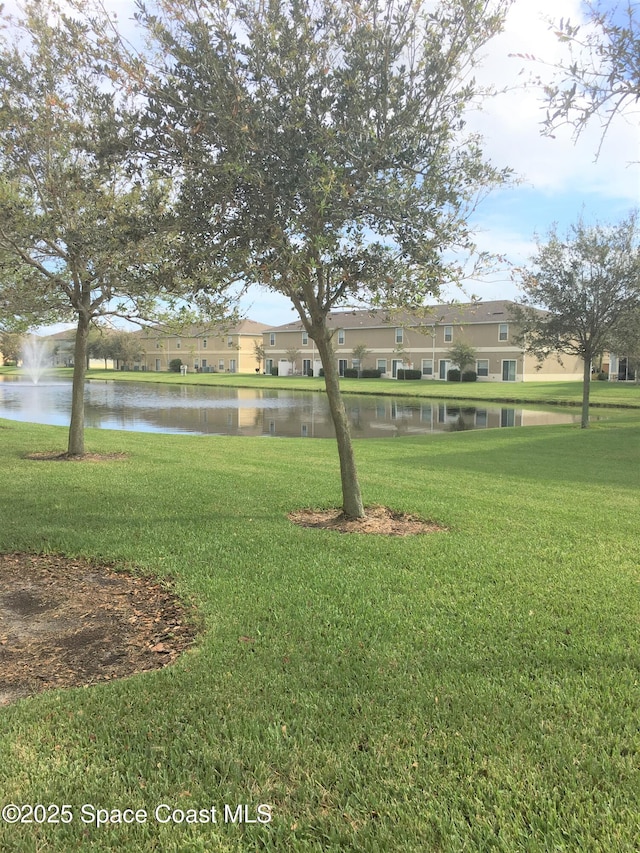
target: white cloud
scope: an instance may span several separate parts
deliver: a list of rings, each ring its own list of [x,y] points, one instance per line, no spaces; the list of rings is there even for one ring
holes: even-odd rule
[[[546,193],[572,191],[625,199],[632,205],[638,204],[640,180],[640,146],[640,129],[637,113],[615,119],[608,132],[598,161],[594,162],[601,138],[601,124],[595,119],[574,145],[571,127],[559,129],[554,139],[540,135],[545,114],[541,89],[532,86],[525,89],[525,82],[536,74],[549,81],[553,73],[549,66],[566,56],[566,47],[559,42],[548,22],[570,18],[575,24],[583,21],[579,0],[542,0],[532,3],[521,0],[510,9],[504,32],[488,45],[486,57],[478,71],[478,79],[509,90],[487,102],[483,111],[470,117],[471,125],[482,133],[486,141],[485,151],[497,165],[507,165],[513,168],[526,184]],[[513,54],[537,57],[537,61],[519,58]]]

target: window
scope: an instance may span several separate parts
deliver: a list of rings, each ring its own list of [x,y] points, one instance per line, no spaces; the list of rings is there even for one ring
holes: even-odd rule
[[[220,359],[218,365],[218,369],[223,372],[225,368],[225,364],[224,360]]]
[[[387,371],[387,360],[385,359],[378,359],[377,362],[377,369],[382,373],[386,373]]]
[[[180,349],[181,347],[181,342],[182,341],[178,340],[176,342],[176,349]]]
[[[235,373],[237,368],[236,365],[236,359],[230,359],[229,364],[229,372],[234,373]]]
[[[508,341],[508,324],[502,322],[499,326],[499,332],[498,337],[499,341]]]
[[[479,359],[476,363],[476,372],[478,377],[488,377],[489,373],[489,359]]]
[[[453,338],[453,327],[450,325],[445,325],[444,328],[444,342],[447,343],[452,342]]]
[[[422,359],[422,376],[433,376],[433,359]]]
[[[233,340],[232,336],[228,336],[227,343],[227,345],[230,349],[233,345]]]
[[[276,341],[276,337],[275,333],[270,333],[270,344],[271,346],[275,346]]]
[[[344,344],[345,342],[345,332],[343,329],[339,329],[338,332],[338,344]]]
[[[203,348],[207,348],[207,339],[203,339],[202,344]]]
[[[398,344],[402,344],[403,342],[403,329],[401,328],[396,328],[395,331],[395,343]]]
[[[307,347],[308,343],[308,334],[305,330],[302,333],[302,345]]]

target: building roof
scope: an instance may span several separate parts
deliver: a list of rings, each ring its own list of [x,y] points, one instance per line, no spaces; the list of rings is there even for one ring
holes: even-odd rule
[[[227,326],[224,322],[208,324],[197,324],[189,326],[180,331],[166,328],[161,326],[149,327],[131,333],[147,337],[152,336],[189,338],[198,337],[220,337],[230,335],[245,335],[260,336],[268,327],[267,325],[244,317],[237,324]]]
[[[329,313],[327,320],[329,328],[355,329],[395,326],[479,324],[486,323],[507,322],[511,317],[512,308],[516,303],[509,300],[494,300],[496,301],[428,305],[418,313],[411,313],[404,311],[357,309]],[[300,320],[283,325],[266,329],[266,331],[296,331],[304,328]]]

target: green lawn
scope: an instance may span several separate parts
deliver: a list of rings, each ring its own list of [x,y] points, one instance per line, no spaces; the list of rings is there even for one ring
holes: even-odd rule
[[[353,393],[483,401],[547,404],[580,405],[582,398],[582,382],[531,382],[521,383],[486,382],[466,383],[425,380],[398,381],[385,379],[375,380],[341,379],[341,388],[346,393]],[[200,374],[190,373],[183,377],[179,373],[131,372],[91,369],[87,374],[88,380],[128,380],[159,383],[298,390],[324,392],[324,379],[303,377],[276,377],[248,374]],[[597,406],[640,408],[640,384],[592,381],[590,394],[592,405]],[[49,373],[71,379],[72,370],[59,368]],[[14,368],[0,368],[0,374],[15,375],[18,371]]]
[[[404,396],[524,403],[580,405],[582,398],[582,382],[534,382],[518,383],[486,382],[466,383],[429,380],[395,381],[386,379],[372,380],[342,379],[341,386],[344,393]],[[181,384],[200,384],[238,387],[324,391],[324,379],[303,377],[274,377],[232,374],[189,374],[185,377],[175,374],[159,373],[121,372],[92,370],[87,374],[90,379],[126,379],[150,382],[169,382]],[[594,406],[604,406],[640,408],[640,386],[633,383],[614,383],[594,381],[591,385],[591,401]]]
[[[0,421],[0,548],[90,557],[175,578],[179,592],[199,607],[204,626],[199,643],[171,668],[85,689],[50,692],[0,709],[0,790],[3,803],[71,804],[76,819],[69,825],[0,825],[0,849],[10,851],[304,851],[428,853],[470,851],[602,851],[623,853],[640,849],[639,602],[638,518],[640,427],[637,413],[629,412],[582,431],[574,426],[527,428],[355,442],[366,503],[382,503],[441,522],[449,532],[403,539],[351,536],[294,527],[285,516],[293,508],[339,504],[339,479],[334,441],[149,435],[87,430],[88,450],[128,452],[125,462],[65,464],[24,459],[24,453],[66,447],[66,429]],[[184,810],[247,804],[254,820],[259,803],[272,806],[271,823],[178,825],[154,821],[153,810],[162,803]],[[96,828],[79,820],[83,803],[110,809],[139,808],[149,811],[147,824]],[[593,383],[604,394],[627,395],[637,401],[638,389]]]

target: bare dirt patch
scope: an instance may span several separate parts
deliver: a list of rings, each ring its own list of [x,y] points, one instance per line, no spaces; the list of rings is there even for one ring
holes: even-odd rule
[[[412,515],[395,511],[387,507],[376,505],[365,508],[365,519],[352,519],[345,516],[342,510],[334,509],[323,510],[305,509],[292,512],[288,516],[293,523],[300,526],[333,530],[344,533],[376,534],[398,536],[405,536],[432,533],[445,531],[446,528],[434,522],[424,520]]]
[[[86,561],[26,554],[0,554],[0,705],[52,688],[88,685],[163,667],[171,663],[193,642],[196,632],[193,616],[165,584],[152,577],[135,576]]]

